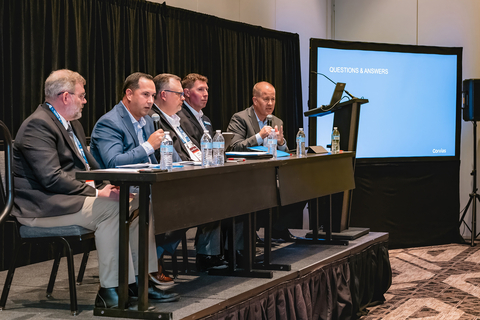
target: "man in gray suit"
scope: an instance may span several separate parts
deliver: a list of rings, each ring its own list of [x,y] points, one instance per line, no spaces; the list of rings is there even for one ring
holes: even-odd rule
[[[21,224],[37,227],[50,227],[76,225],[95,231],[95,239],[99,262],[99,272],[100,286],[95,303],[97,307],[113,307],[118,305],[118,254],[119,250],[118,235],[119,192],[114,185],[93,185],[75,178],[75,172],[99,168],[98,164],[86,147],[86,140],[82,125],[76,120],[81,117],[83,107],[86,102],[84,85],[86,81],[79,73],[68,70],[58,70],[51,73],[45,83],[46,102],[38,107],[35,112],[23,122],[17,134],[14,145],[15,207],[13,213]],[[135,277],[138,273],[138,218],[130,224],[129,282],[132,290],[136,290]],[[149,270],[154,273],[157,269],[154,239],[152,235],[149,240]],[[159,292],[164,301],[174,301],[178,299],[178,295]],[[138,204],[136,198],[131,204],[131,212]]]
[[[250,147],[263,145],[263,141],[269,134],[273,126],[277,135],[277,149],[283,151],[287,151],[288,147],[283,135],[283,121],[272,114],[275,107],[275,89],[272,84],[264,81],[255,84],[253,88],[253,105],[245,110],[235,113],[230,120],[227,131],[235,133],[231,143],[233,151],[248,151],[249,146]],[[306,203],[300,203],[280,208],[280,215],[274,218],[274,222],[272,230],[272,237],[281,241],[294,241],[295,237],[288,231],[287,226],[298,224],[296,217],[300,216],[298,212],[304,208]],[[263,218],[258,224],[260,226],[266,226],[265,213],[258,216]],[[267,115],[272,115],[272,126],[267,125]]]
[[[272,114],[275,107],[275,88],[270,83],[263,81],[254,85],[253,90],[252,106],[233,115],[228,126],[227,131],[235,133],[231,143],[233,151],[248,151],[248,147],[263,145],[263,141],[269,134],[273,126],[277,135],[277,149],[284,151],[289,150],[283,135],[283,122],[277,117]],[[272,115],[273,119],[272,126],[266,125],[267,115]]]

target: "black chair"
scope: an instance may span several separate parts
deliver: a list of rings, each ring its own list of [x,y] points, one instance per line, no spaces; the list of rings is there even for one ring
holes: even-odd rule
[[[4,174],[5,182],[5,189],[0,188],[0,193],[4,203],[0,216],[0,226],[8,222],[14,230],[13,248],[14,246],[13,255],[1,296],[0,303],[0,310],[4,310],[16,267],[22,247],[27,244],[52,244],[55,250],[55,258],[46,293],[47,298],[51,298],[56,277],[62,255],[67,257],[68,274],[70,297],[70,309],[72,315],[77,315],[78,311],[76,291],[74,263],[72,246],[80,244],[84,250],[82,262],[77,281],[79,285],[82,281],[88,257],[94,238],[94,232],[79,226],[57,227],[48,228],[30,227],[19,224],[11,215],[13,207],[14,192],[13,173],[13,145],[10,133],[8,129],[1,120],[0,125],[3,131],[5,151],[5,170]]]

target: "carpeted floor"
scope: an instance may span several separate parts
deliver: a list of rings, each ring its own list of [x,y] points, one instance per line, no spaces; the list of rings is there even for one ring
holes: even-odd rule
[[[431,319],[460,320],[480,319],[480,243],[473,247],[467,244],[451,244],[439,246],[391,250],[389,252],[393,276],[392,285],[385,295],[387,301],[383,304],[370,309],[369,314],[360,318],[364,320]]]

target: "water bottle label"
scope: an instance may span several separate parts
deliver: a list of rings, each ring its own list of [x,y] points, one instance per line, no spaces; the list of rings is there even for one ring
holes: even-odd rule
[[[297,137],[297,142],[300,143],[304,143],[305,141],[305,137]]]
[[[173,153],[173,145],[161,145],[161,149],[160,147],[161,153],[165,153],[165,152],[169,153]]]
[[[201,147],[202,149],[206,148],[211,149],[212,147],[212,143],[204,142],[201,143]]]
[[[220,148],[224,149],[224,142],[213,142],[213,148],[220,149]]]

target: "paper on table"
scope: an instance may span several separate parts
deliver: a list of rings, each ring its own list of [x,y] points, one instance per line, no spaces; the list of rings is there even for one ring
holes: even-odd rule
[[[269,149],[265,146],[252,146],[254,147],[249,147],[250,150],[258,151],[262,151],[267,152],[268,150]],[[277,150],[277,157],[285,157],[290,156],[290,154],[286,152],[279,150]]]

